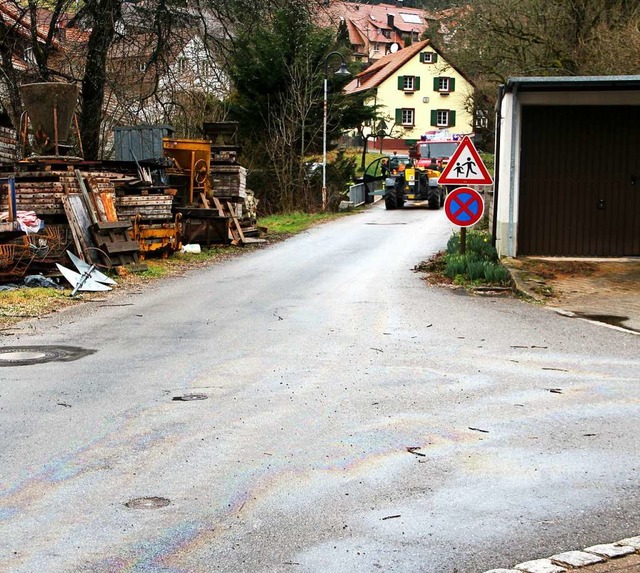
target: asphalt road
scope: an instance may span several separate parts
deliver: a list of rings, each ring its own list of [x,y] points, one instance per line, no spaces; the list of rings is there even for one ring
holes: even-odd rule
[[[77,360],[0,368],[0,570],[15,573],[106,572],[384,572],[472,573],[638,534],[640,337],[569,318],[514,299],[465,295],[451,289],[429,287],[411,268],[444,246],[451,230],[443,211],[406,210],[387,212],[379,204],[351,217],[318,227],[289,240],[203,270],[22,324],[15,336],[2,337],[1,345],[70,345],[96,351]],[[165,498],[170,504],[159,508],[131,508],[124,504],[142,497]],[[208,399],[179,401],[184,394],[201,394]]]

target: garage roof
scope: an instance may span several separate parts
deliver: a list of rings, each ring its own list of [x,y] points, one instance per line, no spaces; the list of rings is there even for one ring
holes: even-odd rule
[[[635,90],[640,89],[640,75],[622,75],[620,76],[580,76],[540,77],[517,77],[509,78],[504,86],[505,91],[509,92],[515,89],[520,92],[527,91],[599,91],[604,89],[611,90]]]

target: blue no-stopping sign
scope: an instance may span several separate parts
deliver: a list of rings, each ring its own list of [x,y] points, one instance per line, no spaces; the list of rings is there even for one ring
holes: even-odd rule
[[[481,219],[484,212],[484,202],[482,196],[474,189],[467,187],[459,187],[450,192],[445,202],[445,211],[448,218],[453,224],[462,227],[469,227],[474,225]]]

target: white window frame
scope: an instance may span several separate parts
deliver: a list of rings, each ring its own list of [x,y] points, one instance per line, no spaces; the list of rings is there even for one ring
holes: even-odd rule
[[[401,124],[405,127],[411,127],[415,126],[415,109],[411,108],[402,108],[401,114],[402,120]]]
[[[438,80],[438,92],[443,93],[450,93],[450,78],[448,77],[439,77]]]
[[[450,110],[436,110],[436,127],[448,127],[450,124]]]
[[[407,92],[411,92],[415,91],[415,76],[403,76],[403,90]]]
[[[24,61],[30,64],[36,64],[36,60],[34,54],[33,48],[32,47],[28,47],[24,49],[23,57]]]
[[[177,66],[179,74],[180,73],[186,73],[188,70],[190,66],[189,64],[189,60],[185,57],[179,57],[177,61]]]
[[[425,52],[423,58],[423,63],[434,63],[434,52]]]

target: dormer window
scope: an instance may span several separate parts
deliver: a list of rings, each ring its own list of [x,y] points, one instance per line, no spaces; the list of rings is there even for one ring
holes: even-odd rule
[[[423,52],[421,53],[420,54],[420,62],[423,63],[427,64],[436,63],[438,59],[438,54],[434,52]]]

